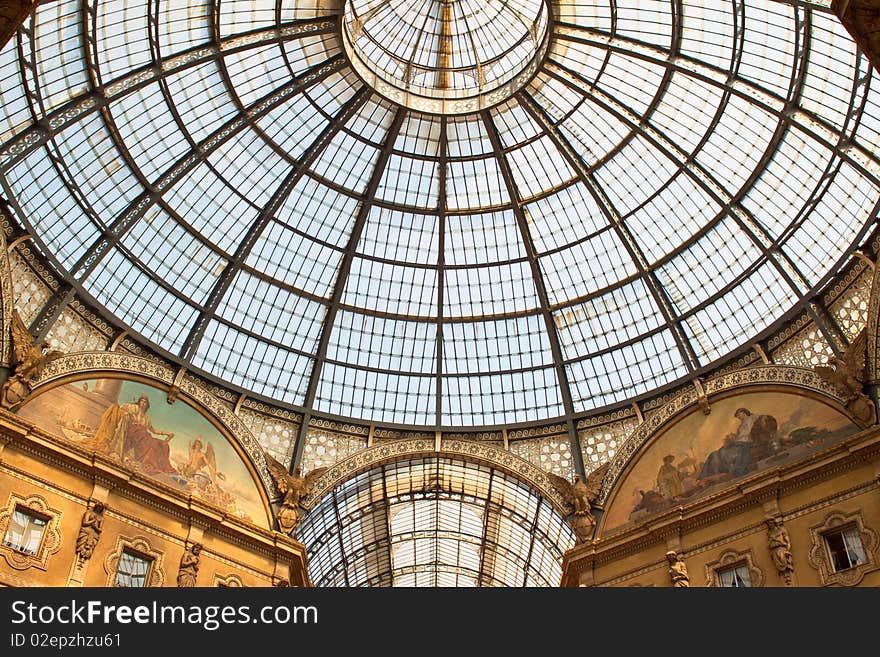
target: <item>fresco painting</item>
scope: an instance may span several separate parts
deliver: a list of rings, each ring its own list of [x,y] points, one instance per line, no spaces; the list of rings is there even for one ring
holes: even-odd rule
[[[605,514],[604,527],[608,529],[639,521],[679,505],[687,503],[709,492],[723,489],[729,482],[759,471],[791,462],[858,431],[859,427],[840,411],[817,399],[793,393],[772,391],[762,391],[740,394],[712,402],[709,416],[696,408],[661,432],[643,451],[643,455],[617,486]]]
[[[125,379],[100,378],[61,385],[35,397],[22,407],[19,414],[44,429],[75,444],[107,456],[134,470],[189,494],[244,520],[267,527],[267,516],[257,487],[244,461],[225,437],[209,420],[182,400],[168,405],[165,392],[149,385]]]

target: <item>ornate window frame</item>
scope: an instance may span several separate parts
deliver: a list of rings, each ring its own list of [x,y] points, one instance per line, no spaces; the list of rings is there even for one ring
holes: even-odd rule
[[[114,588],[119,562],[123,553],[127,549],[152,560],[150,567],[145,580],[145,587],[159,587],[163,585],[166,578],[165,570],[163,565],[164,553],[152,548],[146,537],[138,536],[131,538],[119,536],[112,552],[105,558],[104,569],[108,576],[106,586]]]
[[[18,570],[25,570],[33,567],[44,571],[48,569],[48,562],[51,555],[57,553],[61,547],[61,539],[60,524],[62,516],[62,511],[50,507],[48,501],[40,495],[23,496],[11,491],[5,507],[0,512],[0,537],[5,537],[11,519],[17,507],[21,507],[36,514],[46,518],[47,522],[36,554],[30,554],[11,548],[0,541],[0,553],[11,568]]]
[[[215,573],[212,585],[215,587],[245,587],[240,577],[235,574],[230,574],[225,576]]]
[[[857,586],[867,573],[879,568],[875,554],[878,544],[877,533],[866,524],[861,511],[849,513],[835,511],[828,514],[822,523],[810,527],[811,546],[808,560],[811,566],[818,571],[822,585]],[[855,525],[860,536],[867,562],[842,571],[835,571],[828,550],[825,537],[830,532],[843,529]]]
[[[745,564],[749,572],[751,587],[763,587],[765,583],[765,578],[763,570],[756,565],[750,549],[742,552],[729,549],[722,552],[717,560],[706,564],[705,569],[706,587],[720,587],[719,571],[736,565]]]

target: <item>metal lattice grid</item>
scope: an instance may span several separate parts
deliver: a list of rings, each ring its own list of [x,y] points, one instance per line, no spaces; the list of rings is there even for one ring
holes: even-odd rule
[[[0,56],[0,183],[17,216],[64,281],[48,305],[74,294],[164,356],[216,382],[304,415],[297,440],[300,458],[310,416],[347,418],[383,425],[453,428],[566,422],[576,471],[582,457],[573,420],[681,385],[808,307],[824,284],[843,266],[872,223],[880,193],[876,75],[827,7],[777,0],[550,3],[545,56],[512,96],[468,113],[417,111],[378,92],[354,71],[341,41],[341,14],[322,3],[227,1],[192,7],[156,0],[42,3]],[[441,50],[424,45],[428,61]]]
[[[563,552],[574,545],[573,531],[551,505],[519,480],[497,469],[460,460],[440,457],[403,460],[383,465],[357,475],[332,491],[312,509],[297,531],[298,538],[308,547],[309,578],[317,586],[559,586]]]

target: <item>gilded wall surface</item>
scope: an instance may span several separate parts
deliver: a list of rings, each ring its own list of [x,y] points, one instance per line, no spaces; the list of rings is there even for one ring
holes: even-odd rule
[[[860,426],[841,404],[812,390],[761,385],[741,387],[712,402],[708,415],[696,406],[687,407],[654,430],[619,472],[605,500],[595,538],[568,551],[564,565],[563,586],[658,586],[662,587],[749,586],[880,586],[880,486],[880,426]]]
[[[119,574],[132,574],[131,555],[141,559],[136,564],[146,564],[141,586],[308,586],[304,547],[292,539],[267,528],[266,509],[256,508],[263,516],[259,525],[210,497],[200,496],[122,461],[107,458],[75,440],[57,436],[16,415],[0,409],[0,584],[7,586],[105,586],[134,585]],[[217,462],[230,473],[230,485],[235,483],[229,461],[219,456]],[[30,519],[26,527],[21,518]]]

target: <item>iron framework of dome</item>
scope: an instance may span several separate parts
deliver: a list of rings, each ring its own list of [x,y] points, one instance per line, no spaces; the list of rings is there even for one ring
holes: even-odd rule
[[[583,418],[697,379],[801,311],[824,323],[813,299],[867,235],[880,195],[880,105],[874,73],[836,18],[822,4],[781,0],[649,2],[250,2],[225,0],[200,4],[126,1],[42,3],[0,57],[0,180],[18,219],[65,283],[60,292],[84,300],[160,355],[223,385],[311,417],[342,418],[389,426],[436,428],[522,426]],[[455,87],[475,106],[421,112],[374,89],[349,63],[356,49],[381,70],[381,57],[343,36],[346,15],[393,33],[404,86],[419,79],[404,63],[429,69],[420,82],[442,92]],[[491,6],[532,16],[534,27],[509,33],[485,23],[479,44],[462,40]],[[388,23],[401,8],[423,13],[426,21],[418,38]],[[504,91],[494,105],[484,89]]]

